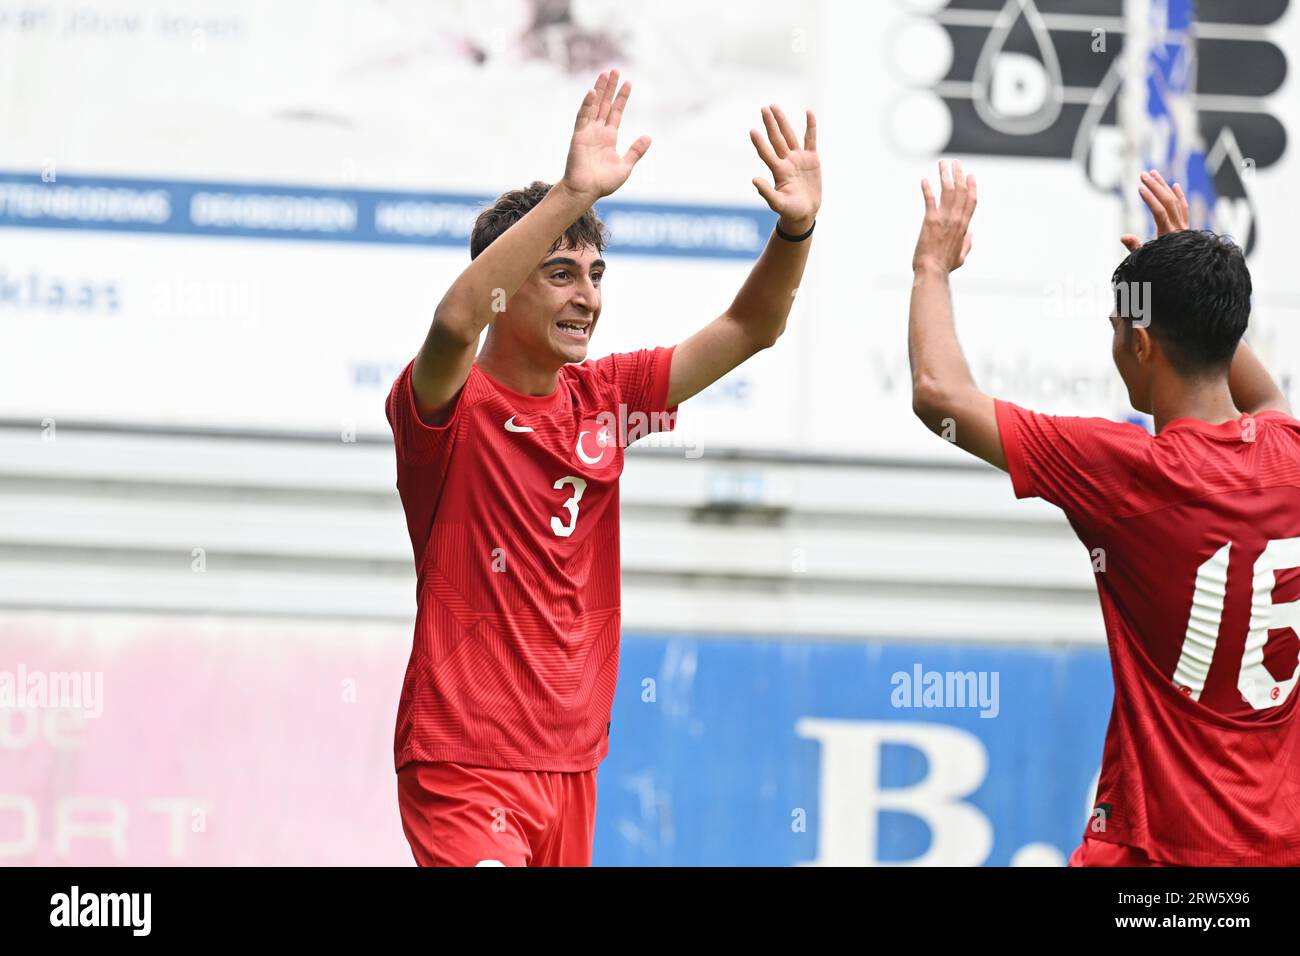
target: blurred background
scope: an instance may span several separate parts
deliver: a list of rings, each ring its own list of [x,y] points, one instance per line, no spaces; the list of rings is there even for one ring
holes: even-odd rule
[[[1152,232],[1135,194],[1138,169],[1157,165],[1191,195],[1196,224],[1232,234],[1248,251],[1256,292],[1249,339],[1288,393],[1300,359],[1300,280],[1288,225],[1300,210],[1287,134],[1300,102],[1287,60],[1300,52],[1300,17],[1288,0],[888,0],[666,0],[652,5],[596,0],[168,0],[0,1],[0,862],[7,864],[411,864],[397,812],[391,738],[415,612],[414,571],[382,404],[393,379],[420,345],[440,295],[466,262],[470,224],[481,205],[507,189],[560,176],[575,109],[599,70],[616,65],[636,86],[622,132],[655,140],[624,190],[598,205],[613,233],[603,321],[591,355],[676,343],[727,307],[774,223],[749,180],[766,172],[747,138],[763,104],[818,111],[826,193],[808,274],[783,340],[683,407],[676,433],[630,450],[623,479],[624,644],[609,756],[600,769],[595,863],[643,865],[1059,865],[1079,841],[1091,804],[1110,704],[1109,665],[1089,556],[1051,506],[1014,500],[1008,479],[931,435],[911,416],[905,337],[911,254],[922,210],[918,183],[940,156],[959,156],[981,181],[973,254],[954,280],[959,335],[984,389],[1043,412],[1131,417],[1110,357],[1110,281],[1124,231]],[[923,693],[934,675],[965,678],[968,698]]]

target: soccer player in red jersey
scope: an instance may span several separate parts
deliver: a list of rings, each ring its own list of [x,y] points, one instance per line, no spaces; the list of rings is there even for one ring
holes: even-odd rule
[[[1140,192],[1155,216],[1160,236],[1144,244],[1125,236],[1130,253],[1114,273],[1116,307],[1111,316],[1113,359],[1135,408],[1154,417],[1155,436],[1136,426],[1101,419],[1042,415],[986,395],[975,384],[954,332],[948,277],[968,255],[977,183],[956,164],[940,163],[940,200],[923,180],[925,218],[914,253],[909,335],[914,410],[927,427],[1010,474],[1016,497],[1040,497],[1062,508],[1093,561],[1111,658],[1115,693],[1094,810],[1071,865],[1300,865],[1300,737],[1296,685],[1300,591],[1300,427],[1281,392],[1242,339],[1250,312],[1251,280],[1241,249],[1217,235],[1187,229],[1187,199],[1155,171],[1143,174]]]
[[[581,103],[562,179],[505,194],[478,218],[471,239],[471,263],[445,293],[420,352],[397,378],[386,403],[397,455],[397,481],[417,565],[417,615],[412,652],[399,704],[395,744],[400,814],[415,860],[422,865],[590,865],[598,764],[607,752],[620,642],[619,479],[627,443],[650,431],[672,429],[677,406],[778,340],[805,267],[822,189],[814,117],[809,112],[803,143],[778,107],[762,109],[767,138],[751,131],[752,142],[774,178],[753,183],[779,218],[776,231],[726,312],[677,345],[585,360],[600,313],[605,233],[592,204],[620,188],[651,143],[642,135],[621,155],[616,148],[619,125],[632,88],[613,71],[602,74]]]

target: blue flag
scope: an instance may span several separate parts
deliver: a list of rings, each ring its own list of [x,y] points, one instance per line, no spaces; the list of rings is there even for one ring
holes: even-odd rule
[[[1207,166],[1207,154],[1196,107],[1196,56],[1193,0],[1151,0],[1146,83],[1146,109],[1148,124],[1143,161],[1145,169],[1158,168],[1167,181],[1180,184],[1189,202],[1189,225],[1196,229],[1213,229],[1216,192],[1214,177]],[[1148,237],[1155,235],[1154,222],[1148,213]]]

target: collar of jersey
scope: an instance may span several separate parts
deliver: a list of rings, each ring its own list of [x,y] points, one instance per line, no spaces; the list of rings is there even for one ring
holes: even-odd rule
[[[1183,417],[1168,422],[1157,437],[1164,435],[1176,429],[1187,429],[1213,436],[1239,439],[1241,434],[1241,420],[1247,417],[1244,413],[1241,417],[1217,424],[1191,417]],[[1253,418],[1278,417],[1286,418],[1285,413],[1275,410],[1268,410],[1254,414]]]
[[[494,379],[479,366],[474,366],[493,387],[507,397],[512,405],[521,409],[542,410],[548,410],[558,405],[564,397],[565,390],[562,386],[563,376],[563,368],[557,378],[556,388],[550,393],[540,396],[530,395],[513,390]]]

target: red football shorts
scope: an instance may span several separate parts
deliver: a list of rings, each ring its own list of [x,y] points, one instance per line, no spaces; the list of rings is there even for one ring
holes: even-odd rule
[[[1086,837],[1070,857],[1068,862],[1068,866],[1131,867],[1162,867],[1170,865],[1150,858],[1143,850],[1130,846],[1110,843]]]
[[[424,866],[591,866],[596,799],[596,769],[582,772],[517,771],[468,766],[449,762],[427,763],[408,763],[398,773],[398,801],[403,827],[417,864]]]

